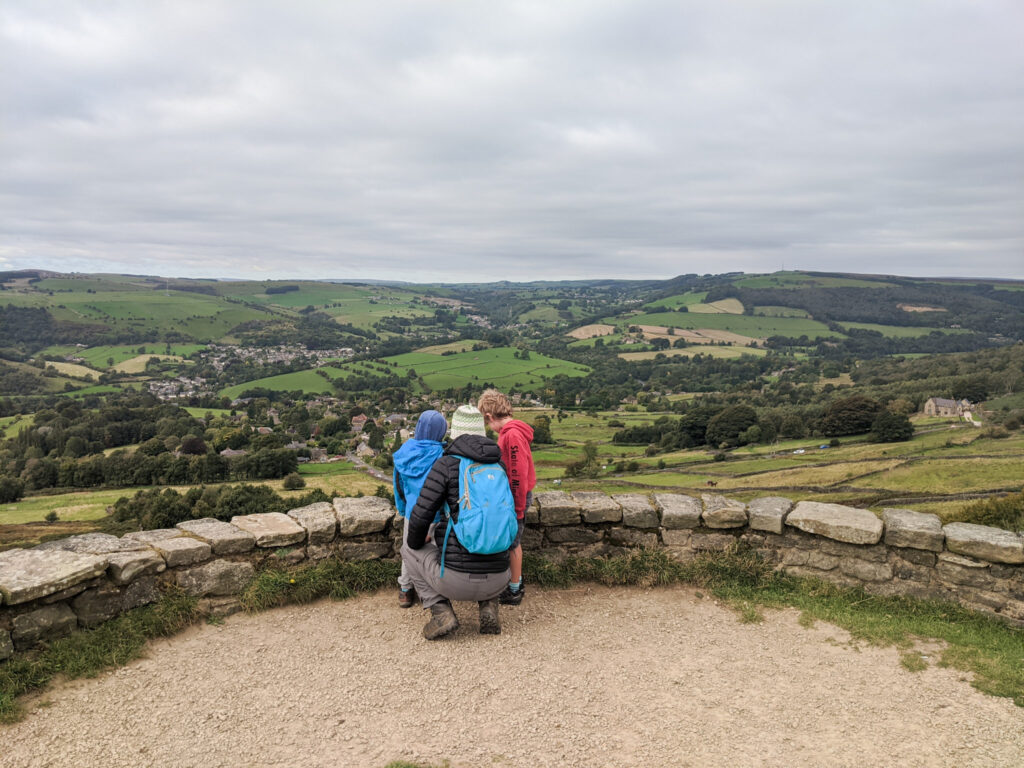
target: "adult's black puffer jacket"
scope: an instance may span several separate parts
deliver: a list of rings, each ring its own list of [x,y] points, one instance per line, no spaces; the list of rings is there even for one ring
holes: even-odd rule
[[[407,545],[413,549],[421,549],[424,545],[429,526],[433,521],[438,510],[447,502],[453,519],[458,521],[459,499],[459,477],[460,457],[464,456],[476,462],[500,464],[500,450],[496,442],[485,437],[474,435],[462,435],[449,444],[442,456],[436,460],[425,480],[416,503],[409,517]],[[475,573],[499,573],[509,568],[508,551],[485,555],[471,553],[460,544],[454,528],[448,538],[444,562],[446,568],[462,572]],[[433,538],[439,548],[443,547],[449,521],[443,514],[435,529]]]

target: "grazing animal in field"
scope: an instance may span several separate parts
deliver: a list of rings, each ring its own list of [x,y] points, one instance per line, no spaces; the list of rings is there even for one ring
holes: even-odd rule
[[[710,487],[716,487],[717,485],[717,481],[708,480],[707,482],[707,486]]]

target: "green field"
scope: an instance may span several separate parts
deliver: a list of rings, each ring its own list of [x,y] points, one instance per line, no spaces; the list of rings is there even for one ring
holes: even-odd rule
[[[876,331],[887,337],[898,338],[910,338],[926,336],[933,332],[938,332],[948,334],[956,334],[971,333],[967,329],[949,329],[945,328],[916,326],[910,327],[854,322],[842,322],[841,326],[845,329],[860,329]]]
[[[254,388],[264,388],[276,391],[300,391],[310,394],[322,394],[334,392],[332,380],[345,372],[337,368],[326,366],[319,369],[311,369],[259,379],[235,385],[221,390],[219,395],[233,399],[239,397],[242,392]],[[330,379],[317,374],[316,370],[326,371]]]

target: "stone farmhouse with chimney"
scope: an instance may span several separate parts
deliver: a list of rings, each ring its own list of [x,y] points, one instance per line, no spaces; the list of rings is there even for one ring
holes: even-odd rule
[[[926,416],[953,417],[962,417],[966,411],[971,411],[972,405],[968,400],[962,400],[958,401],[949,399],[933,397],[928,399],[924,405],[923,411]]]

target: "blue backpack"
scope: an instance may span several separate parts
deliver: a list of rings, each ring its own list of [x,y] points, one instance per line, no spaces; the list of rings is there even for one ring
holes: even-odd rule
[[[497,463],[479,463],[465,457],[460,457],[459,480],[459,507],[458,520],[453,522],[450,517],[442,549],[440,577],[444,575],[444,559],[449,536],[454,526],[459,541],[465,549],[474,554],[493,554],[508,550],[516,536],[518,529],[513,497],[505,470]]]

